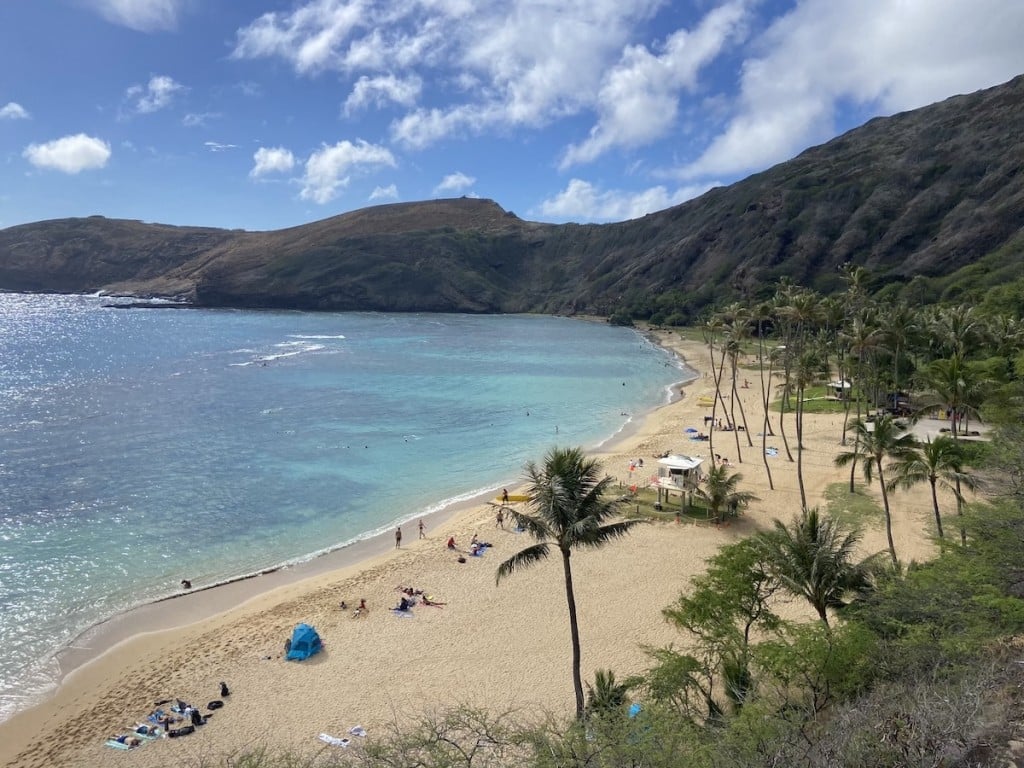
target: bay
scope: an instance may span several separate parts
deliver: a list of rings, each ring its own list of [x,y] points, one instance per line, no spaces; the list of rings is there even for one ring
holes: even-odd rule
[[[137,605],[171,594],[186,577],[197,587],[312,558],[440,508],[518,481],[526,460],[539,458],[554,444],[593,448],[619,431],[633,416],[667,401],[670,385],[693,375],[635,331],[559,317],[277,312],[187,309],[116,309],[103,297],[0,294],[0,648],[0,719],[30,704],[54,684],[56,652],[95,623]]]

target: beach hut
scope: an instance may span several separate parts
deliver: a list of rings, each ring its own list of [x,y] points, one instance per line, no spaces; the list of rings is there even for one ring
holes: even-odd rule
[[[294,628],[286,660],[304,660],[317,653],[322,649],[322,641],[314,627],[304,623],[301,623]]]

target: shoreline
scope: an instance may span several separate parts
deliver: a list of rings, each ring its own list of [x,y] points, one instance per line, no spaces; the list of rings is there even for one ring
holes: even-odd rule
[[[308,559],[266,567],[260,570],[155,598],[108,617],[85,629],[51,655],[57,669],[53,684],[44,691],[24,695],[31,704],[19,708],[0,721],[1,727],[53,699],[72,676],[133,639],[156,633],[182,630],[267,596],[278,590],[318,577],[371,567],[375,561],[394,551],[391,528],[362,536],[321,554],[310,553]],[[682,399],[684,389],[699,378],[699,373],[688,365],[684,356],[649,329],[635,329],[637,334],[668,354],[684,377],[667,387],[666,398],[639,414],[630,414],[619,430],[585,450],[593,456],[608,455],[642,431],[646,422],[658,411]],[[406,546],[414,543],[417,532],[416,521],[423,521],[428,534],[493,500],[500,485],[447,503],[438,502],[400,521],[399,526],[410,526],[412,530],[404,530]],[[516,478],[507,484],[510,489],[519,489],[522,470],[519,466]]]
[[[228,680],[233,694],[208,725],[187,739],[159,740],[131,753],[132,768],[211,764],[224,754],[260,748],[311,759],[324,751],[317,732],[343,735],[358,723],[373,737],[453,705],[561,717],[571,711],[570,650],[561,562],[550,558],[495,585],[495,567],[528,543],[519,533],[498,527],[484,496],[434,517],[423,542],[410,535],[397,551],[386,532],[362,561],[264,591],[212,617],[167,631],[137,632],[73,672],[45,702],[0,724],[0,764],[10,768],[87,767],[117,763],[121,758],[102,745],[103,737],[146,714],[156,701],[173,696],[199,703],[216,697],[216,681]],[[622,677],[642,672],[651,664],[644,647],[661,647],[686,641],[661,615],[720,548],[771,525],[773,519],[789,520],[800,504],[794,465],[781,455],[771,459],[775,488],[769,491],[758,448],[737,447],[728,447],[743,475],[742,486],[761,497],[744,515],[719,527],[703,522],[654,522],[634,528],[629,536],[599,551],[581,550],[572,557],[585,677],[605,668]],[[669,452],[708,456],[709,443],[688,442],[683,428],[700,424],[711,379],[700,377],[708,362],[706,346],[669,331],[656,334],[661,346],[685,362],[697,377],[673,387],[686,395],[637,416],[635,427],[587,453],[601,461],[603,471],[623,484],[632,460]],[[824,503],[824,492],[847,474],[833,465],[841,422],[831,415],[805,417],[804,480],[811,504]],[[926,559],[936,550],[926,528],[933,512],[908,494],[894,498],[893,532],[901,559]],[[282,662],[282,643],[299,620],[315,625],[325,642],[324,652],[301,664]],[[386,609],[397,602],[398,585],[416,585],[442,604],[415,608],[412,622]],[[462,564],[443,545],[450,534],[462,545],[476,533],[494,545],[484,558],[466,557]],[[885,549],[884,532],[876,520],[867,522],[861,545],[866,553]],[[371,611],[358,619],[338,608],[339,599],[355,601],[365,596]],[[760,392],[752,387],[739,392],[754,419]],[[779,607],[788,616],[803,617],[808,610],[794,600]],[[248,580],[262,589],[274,575]]]

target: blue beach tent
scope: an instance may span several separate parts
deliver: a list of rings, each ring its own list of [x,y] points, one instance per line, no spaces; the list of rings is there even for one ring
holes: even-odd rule
[[[322,641],[314,627],[301,622],[293,631],[289,650],[286,656],[286,660],[304,660],[317,653],[322,649]]]

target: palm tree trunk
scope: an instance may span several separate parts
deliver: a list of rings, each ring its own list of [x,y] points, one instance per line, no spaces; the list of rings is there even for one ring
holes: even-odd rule
[[[762,459],[765,467],[770,490],[774,490],[773,480],[767,454],[767,436],[771,432],[769,412],[769,391],[773,367],[773,363],[769,362],[768,375],[768,384],[766,388],[763,358],[763,352],[760,363],[761,394],[763,409],[763,416],[761,449]]]
[[[882,462],[880,456],[876,461],[883,502],[883,508],[885,516],[887,542],[892,562],[895,569],[899,568],[898,560],[896,555],[892,531],[891,513],[882,468]]]
[[[966,529],[963,524],[962,520],[963,514],[963,501],[961,484],[959,476],[955,481],[955,486],[957,501],[957,513],[960,520],[960,533],[962,546],[966,546]]]
[[[806,511],[808,507],[802,470],[803,442],[803,422],[802,418],[804,390],[802,385],[797,387],[797,396],[795,418],[795,422],[797,445],[797,473],[801,502],[801,509]]]
[[[578,720],[582,720],[584,716],[584,694],[581,673],[581,651],[577,615],[572,578],[570,559],[571,552],[567,549],[562,549],[563,565],[571,634],[572,648],[572,668],[576,705],[576,716]]]
[[[940,540],[944,540],[944,535],[942,525],[940,512],[937,498],[936,483],[936,478],[932,477],[929,480],[931,487],[931,492],[934,512],[938,535]]]

